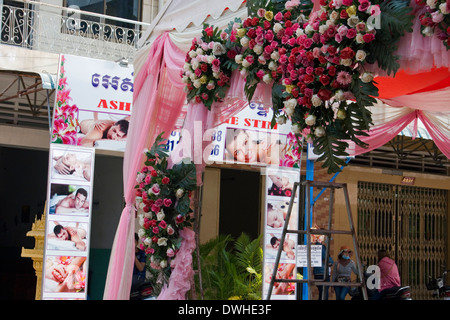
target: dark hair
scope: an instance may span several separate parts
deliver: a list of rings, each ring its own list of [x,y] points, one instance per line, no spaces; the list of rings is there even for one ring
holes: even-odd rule
[[[133,234],[135,235],[135,241],[138,241],[139,239],[138,234],[137,233]]]
[[[63,226],[58,224],[58,225],[55,226],[53,232],[54,230],[54,234],[57,235],[61,233],[61,232],[64,228]],[[68,233],[69,241],[71,238],[70,233]]]
[[[79,188],[76,192],[75,196],[76,195],[81,194],[85,196],[87,199],[87,191],[85,189],[81,188]]]
[[[129,121],[124,119],[118,121],[114,124],[119,125],[120,131],[124,133],[124,136],[126,136],[128,132],[129,125]]]
[[[270,242],[273,247],[278,239],[277,238],[277,237],[275,237],[275,236],[271,238]]]
[[[378,252],[378,261],[379,261],[385,257],[391,258],[390,257],[388,251],[385,249],[380,249]]]

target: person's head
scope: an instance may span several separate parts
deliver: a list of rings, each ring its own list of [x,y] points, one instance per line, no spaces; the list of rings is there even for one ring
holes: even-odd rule
[[[127,136],[129,124],[128,120],[123,119],[118,121],[109,128],[106,132],[106,139],[121,141],[125,140]]]
[[[258,161],[258,153],[257,146],[250,138],[249,134],[245,130],[239,129],[234,130],[227,130],[226,143],[226,147],[227,151],[235,161],[236,160],[240,162],[252,163]]]
[[[54,228],[54,233],[57,237],[58,239],[65,240],[70,240],[70,235],[64,227],[60,225],[56,225]]]
[[[385,257],[391,258],[390,257],[388,251],[386,249],[382,249],[378,251],[378,261],[379,261]]]
[[[339,259],[343,259],[346,260],[350,259],[352,252],[348,246],[341,246],[338,256]]]
[[[78,162],[76,155],[72,153],[68,153],[64,155],[62,159],[63,164],[64,164],[69,168],[70,172],[70,174],[73,174],[75,172],[76,166]]]
[[[276,237],[275,236],[271,238],[270,242],[271,246],[275,249],[279,249],[278,248],[280,244],[280,240]]]
[[[87,199],[87,192],[85,189],[81,188],[79,188],[76,193],[75,196],[75,208],[78,209],[82,208],[84,205]]]
[[[268,205],[267,218],[267,225],[273,228],[279,228],[283,226],[284,222],[284,217],[283,212],[274,208],[271,204]]]

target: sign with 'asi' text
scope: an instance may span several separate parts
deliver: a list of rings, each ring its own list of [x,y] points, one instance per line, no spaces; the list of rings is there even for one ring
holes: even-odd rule
[[[65,54],[61,54],[58,76],[58,82],[53,123],[52,142],[119,151],[124,151],[128,132],[129,122],[132,110],[133,94],[133,67],[129,65],[123,65],[116,62],[89,58]]]

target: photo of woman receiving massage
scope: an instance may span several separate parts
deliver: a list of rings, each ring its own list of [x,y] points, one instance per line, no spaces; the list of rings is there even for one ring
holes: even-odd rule
[[[232,128],[227,128],[226,133],[225,147],[224,160],[227,162],[238,162],[250,164],[274,165],[278,166],[286,151],[286,143],[281,141],[281,139],[285,140],[285,136],[266,132],[257,131]]]

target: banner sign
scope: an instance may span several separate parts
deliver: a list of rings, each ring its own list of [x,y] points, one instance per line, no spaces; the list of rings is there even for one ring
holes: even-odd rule
[[[93,177],[94,169],[94,149],[60,144],[51,144],[49,155],[46,225],[43,268],[42,295],[42,300],[55,299],[87,299],[88,256],[91,233],[90,228],[92,205]]]
[[[265,210],[264,235],[263,281],[263,299],[266,299],[274,268],[277,267],[277,279],[296,279],[297,271],[297,254],[298,234],[286,233],[285,239],[280,258],[279,265],[275,267],[275,262],[280,245],[284,225],[288,223],[287,229],[292,230],[298,230],[299,191],[295,196],[289,221],[286,220],[294,183],[299,182],[300,176],[300,172],[298,168],[280,168],[269,168],[266,173],[266,182],[265,189],[266,193]],[[282,282],[275,282],[271,292],[271,300],[295,300],[296,296],[297,286],[295,282],[290,283]]]
[[[52,142],[90,147],[107,150],[125,151],[126,142],[133,101],[133,67],[121,65],[115,62],[63,54],[60,57],[54,116],[53,121]]]

